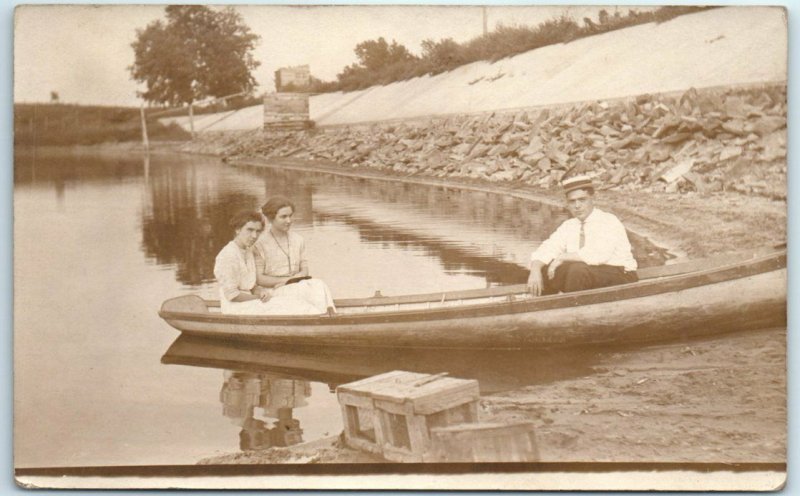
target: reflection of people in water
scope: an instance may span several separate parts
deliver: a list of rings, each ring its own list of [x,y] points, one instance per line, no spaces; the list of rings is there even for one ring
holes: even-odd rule
[[[220,306],[223,314],[254,315],[287,315],[318,314],[326,312],[325,308],[320,309],[307,301],[287,292],[276,292],[272,289],[257,285],[256,266],[253,247],[263,230],[264,224],[262,218],[257,212],[247,211],[239,211],[231,220],[230,225],[234,232],[234,239],[221,250],[215,260],[214,274],[220,286]]]
[[[306,256],[304,238],[290,230],[296,206],[285,197],[272,197],[262,207],[262,213],[269,222],[269,228],[262,233],[255,245],[254,251],[257,271],[257,282],[259,286],[271,288],[274,296],[289,296],[295,299],[306,302],[316,308],[318,313],[333,313],[335,309],[330,290],[322,280],[309,277],[309,268]]]
[[[252,418],[246,419],[239,434],[240,444],[241,451],[263,449],[273,447],[285,447],[301,443],[303,431],[300,427],[299,420],[292,418],[292,410],[284,408],[280,410],[281,416],[270,428],[266,422]]]
[[[285,447],[302,442],[303,431],[298,420],[293,418],[293,408],[305,406],[307,397],[311,394],[310,384],[306,381],[277,378],[271,377],[267,374],[256,374],[244,372],[225,371],[223,384],[220,394],[220,400],[223,404],[223,414],[231,419],[233,423],[242,427],[240,434],[240,449],[245,450],[263,449],[271,447]],[[266,417],[276,419],[274,423],[254,418],[255,407],[260,407]]]

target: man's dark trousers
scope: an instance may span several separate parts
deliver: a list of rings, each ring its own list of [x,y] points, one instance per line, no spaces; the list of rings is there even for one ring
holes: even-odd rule
[[[570,292],[605,287],[639,281],[635,271],[626,272],[622,266],[602,265],[589,265],[583,262],[563,262],[556,270],[553,280],[547,279],[547,266],[542,267],[545,289],[543,294],[547,295],[562,292]]]

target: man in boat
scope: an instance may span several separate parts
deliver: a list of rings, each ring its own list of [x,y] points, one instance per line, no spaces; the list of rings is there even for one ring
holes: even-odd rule
[[[616,216],[594,207],[594,185],[590,177],[582,175],[563,180],[562,185],[566,200],[566,206],[572,217],[561,224],[552,235],[537,248],[531,256],[530,273],[527,285],[532,295],[536,296],[584,290],[634,282],[638,280],[636,275],[637,263],[633,256],[625,228]]]

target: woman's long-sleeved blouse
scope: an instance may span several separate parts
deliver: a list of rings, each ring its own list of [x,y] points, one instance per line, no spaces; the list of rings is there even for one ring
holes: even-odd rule
[[[218,254],[215,261],[214,274],[220,286],[221,297],[228,301],[232,301],[243,291],[249,292],[256,284],[256,269],[253,251],[249,249],[242,249],[232,240]]]

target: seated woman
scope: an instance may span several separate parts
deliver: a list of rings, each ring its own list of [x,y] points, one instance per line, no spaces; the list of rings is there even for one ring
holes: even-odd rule
[[[255,258],[253,254],[253,247],[265,227],[260,213],[249,211],[239,211],[232,219],[230,224],[235,234],[233,239],[218,254],[215,261],[214,274],[220,286],[220,300],[221,310],[223,314],[260,315],[314,314],[323,313],[304,301],[299,301],[293,298],[273,298],[270,290],[257,285]]]
[[[275,197],[268,200],[262,207],[262,212],[270,224],[269,228],[261,234],[254,250],[258,285],[273,289],[273,297],[289,296],[308,303],[322,313],[334,313],[335,309],[330,290],[322,280],[309,278],[309,268],[305,253],[305,244],[303,238],[290,230],[295,207],[291,201],[283,197]]]

